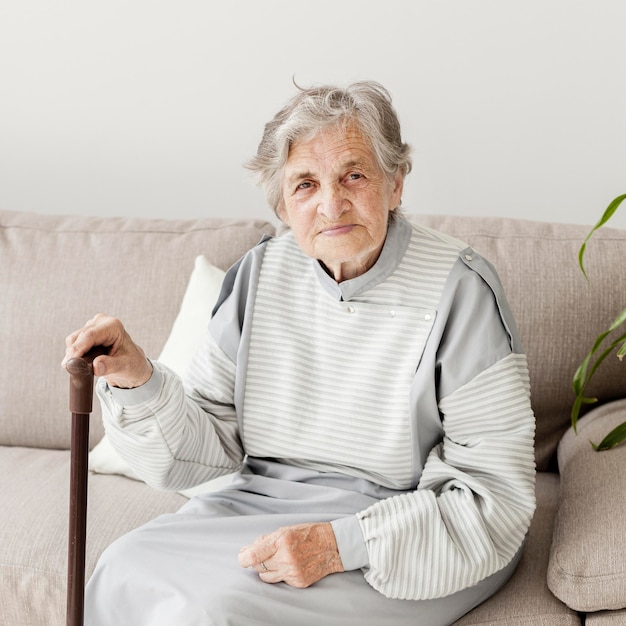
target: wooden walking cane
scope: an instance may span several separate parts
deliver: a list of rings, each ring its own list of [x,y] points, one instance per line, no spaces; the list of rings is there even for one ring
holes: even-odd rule
[[[85,561],[86,545],[87,491],[89,440],[89,417],[93,407],[93,373],[92,362],[98,356],[106,353],[106,348],[96,347],[82,357],[68,360],[65,367],[70,375],[70,410],[72,414],[69,521],[67,607],[66,622],[67,626],[83,626],[84,612]]]

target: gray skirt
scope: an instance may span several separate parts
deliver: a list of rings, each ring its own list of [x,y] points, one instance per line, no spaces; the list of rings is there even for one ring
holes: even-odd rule
[[[193,498],[176,513],[164,515],[120,538],[105,550],[86,588],[85,609],[85,626],[343,626],[386,625],[437,626],[450,624],[495,593],[512,576],[522,551],[507,567],[470,588],[441,599],[417,601],[388,599],[371,587],[359,570],[330,575],[306,589],[295,589],[283,583],[268,584],[261,581],[254,570],[241,568],[237,559],[240,548],[253,542],[258,536],[292,524],[327,521],[354,514],[381,499],[397,493],[361,479],[355,479],[339,474],[320,473],[253,458],[227,489]]]

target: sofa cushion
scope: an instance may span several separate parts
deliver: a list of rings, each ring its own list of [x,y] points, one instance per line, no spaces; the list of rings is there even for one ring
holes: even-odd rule
[[[626,610],[620,610],[618,611],[601,611],[597,613],[591,613],[586,616],[585,626],[624,626],[626,623]]]
[[[546,571],[548,564],[548,555],[553,529],[553,521],[559,488],[559,476],[551,473],[538,473],[536,486],[537,508],[530,529],[524,552],[516,571],[507,584],[491,598],[456,622],[456,626],[580,626],[581,622],[577,614],[558,601],[550,592],[546,584]]]
[[[596,233],[588,246],[586,260],[590,283],[586,282],[577,265],[578,250],[590,227],[490,217],[415,216],[417,221],[448,233],[467,242],[496,266],[519,328],[528,358],[531,383],[532,404],[537,419],[536,454],[538,470],[557,469],[552,463],[559,440],[569,426],[573,396],[571,380],[578,366],[592,345],[595,337],[611,323],[623,306],[623,289],[615,289],[615,285],[626,285],[626,264],[623,259],[626,246],[626,230],[606,229]],[[602,365],[588,393],[607,401],[624,397],[624,370],[615,358]],[[602,272],[606,266],[611,272]]]
[[[0,212],[0,433],[0,444],[68,449],[70,437],[68,410],[68,376],[60,366],[66,336],[100,311],[121,318],[132,337],[152,356],[159,354],[175,319],[196,256],[203,253],[212,264],[225,269],[259,241],[264,233],[272,234],[275,228],[267,222],[206,219],[176,220],[46,216],[26,213]],[[92,424],[92,444],[99,440],[103,434],[96,402]]]
[[[567,432],[559,446],[558,458],[561,475],[561,489],[548,572],[548,583],[553,593],[569,606],[580,611],[594,611],[626,608],[626,534],[623,529],[626,518],[626,444],[598,453],[590,446],[590,441],[597,443],[616,426],[626,421],[626,399],[597,408],[578,423],[578,436],[571,430]],[[626,385],[626,370],[623,379]]]
[[[0,587],[2,594],[0,605],[0,624],[27,626],[63,626],[65,622],[69,489],[69,451],[41,450],[17,447],[0,447],[0,500],[2,504],[2,523],[0,527]],[[176,511],[187,500],[178,494],[157,491],[142,483],[115,476],[91,475],[89,480],[86,577],[89,577],[102,550],[119,536],[163,513]]]

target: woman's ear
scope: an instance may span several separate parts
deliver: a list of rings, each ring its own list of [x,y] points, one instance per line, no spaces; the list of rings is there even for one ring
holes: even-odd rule
[[[392,209],[390,210],[395,210],[401,203],[403,190],[404,176],[399,168],[396,174],[393,179],[393,187],[391,199],[392,199]]]

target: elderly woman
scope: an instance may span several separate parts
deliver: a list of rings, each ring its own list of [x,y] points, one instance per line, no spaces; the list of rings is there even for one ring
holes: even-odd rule
[[[267,126],[256,156],[250,163],[279,218],[290,227],[288,234],[264,241],[246,254],[227,274],[204,345],[200,347],[184,383],[162,364],[148,360],[117,320],[99,315],[68,337],[66,358],[80,355],[97,343],[111,348],[94,362],[107,434],[137,474],[158,489],[182,489],[237,471],[230,488],[193,498],[178,513],[162,516],[113,543],[102,556],[85,593],[87,625],[319,625],[449,624],[496,592],[516,569],[534,508],[533,420],[526,363],[511,314],[495,272],[473,249],[443,234],[410,223],[399,214],[403,181],[412,166],[388,92],[375,83],[357,83],[345,89],[330,87],[301,90]]]

